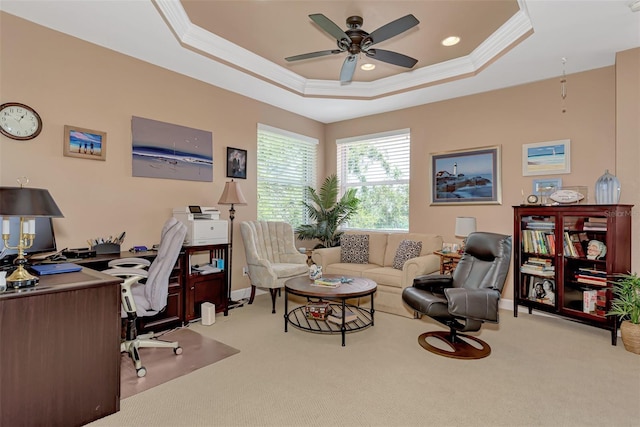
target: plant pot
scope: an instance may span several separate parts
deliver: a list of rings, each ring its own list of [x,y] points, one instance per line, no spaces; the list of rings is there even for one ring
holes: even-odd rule
[[[620,328],[623,343],[626,350],[640,355],[640,324],[634,324],[629,321],[623,321]]]

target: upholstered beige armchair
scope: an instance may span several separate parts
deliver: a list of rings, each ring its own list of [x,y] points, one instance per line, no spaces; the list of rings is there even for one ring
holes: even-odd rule
[[[256,287],[269,289],[272,299],[272,313],[275,313],[275,303],[277,294],[284,286],[284,282],[291,278],[308,274],[307,256],[298,252],[295,246],[293,229],[290,224],[283,222],[251,221],[244,221],[240,225],[252,288],[249,304],[253,302]]]

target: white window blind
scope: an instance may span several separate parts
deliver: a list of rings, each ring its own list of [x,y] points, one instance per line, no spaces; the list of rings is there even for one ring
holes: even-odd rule
[[[347,228],[397,230],[408,230],[409,224],[410,137],[410,128],[382,133],[348,138],[337,140],[337,165],[342,195],[347,188],[356,188],[358,197],[361,201],[358,213],[349,222]]]
[[[259,220],[272,221],[286,221],[294,227],[309,222],[302,202],[306,199],[306,186],[316,187],[317,151],[318,140],[313,138],[258,123],[257,162],[257,191],[258,197],[257,216]]]

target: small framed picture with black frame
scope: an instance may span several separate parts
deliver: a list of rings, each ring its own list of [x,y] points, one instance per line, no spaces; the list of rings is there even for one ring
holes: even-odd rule
[[[232,178],[246,179],[247,163],[247,152],[246,150],[229,147],[227,147],[227,163],[226,176]]]

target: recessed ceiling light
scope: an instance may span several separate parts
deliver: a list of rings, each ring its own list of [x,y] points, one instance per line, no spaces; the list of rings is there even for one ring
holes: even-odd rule
[[[368,71],[375,69],[375,64],[371,63],[363,63],[360,68],[363,70]]]
[[[444,46],[453,46],[459,43],[460,41],[460,37],[456,36],[450,36],[442,40],[441,44]]]

